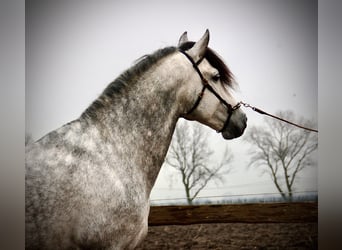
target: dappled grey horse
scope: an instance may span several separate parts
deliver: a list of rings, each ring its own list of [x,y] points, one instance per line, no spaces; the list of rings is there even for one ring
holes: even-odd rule
[[[208,47],[209,33],[208,29],[197,43],[188,41],[186,32],[180,37],[178,47],[167,47],[145,56],[106,87],[103,92],[84,112],[79,118],[48,134],[26,148],[26,249],[133,249],[147,234],[149,207],[149,196],[167,152],[177,121],[181,117],[191,120],[196,120],[220,132],[225,139],[233,139],[243,134],[247,120],[246,116],[239,108],[239,104],[231,95],[233,84],[232,74],[216,53]]]

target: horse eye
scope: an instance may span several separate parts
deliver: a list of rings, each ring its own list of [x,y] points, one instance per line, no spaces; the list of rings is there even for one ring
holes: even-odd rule
[[[217,74],[213,76],[212,78],[216,83],[219,79],[220,81],[220,74]]]

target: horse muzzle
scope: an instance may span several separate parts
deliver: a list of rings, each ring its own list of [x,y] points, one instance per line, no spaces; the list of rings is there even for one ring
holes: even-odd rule
[[[228,123],[226,122],[224,126],[220,131],[224,139],[232,139],[240,137],[244,132],[247,126],[247,117],[245,113],[241,111],[236,110],[229,118],[229,122]]]

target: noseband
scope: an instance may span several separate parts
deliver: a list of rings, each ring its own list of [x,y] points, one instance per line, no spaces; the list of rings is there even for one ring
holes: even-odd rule
[[[201,59],[197,62],[194,61],[185,51],[181,50],[178,50],[187,57],[192,64],[194,68],[197,72],[201,79],[203,87],[195,103],[191,109],[187,112],[186,111],[186,115],[191,114],[198,106],[204,94],[204,91],[207,89],[214,94],[227,109],[228,116],[226,120],[222,129],[217,132],[221,132],[224,131],[227,127],[234,111],[240,108],[241,104],[240,102],[233,106],[224,100],[212,87],[209,83],[207,79],[203,76],[198,66],[201,63],[202,59]]]

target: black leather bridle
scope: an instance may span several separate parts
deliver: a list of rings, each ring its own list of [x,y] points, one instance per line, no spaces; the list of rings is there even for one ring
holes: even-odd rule
[[[209,83],[207,79],[203,76],[198,66],[201,63],[202,59],[197,62],[194,61],[185,51],[181,50],[178,50],[187,57],[192,64],[194,68],[197,72],[201,79],[203,87],[196,101],[193,106],[190,110],[186,112],[186,116],[192,113],[198,106],[203,96],[206,89],[207,89],[214,94],[227,109],[228,116],[226,120],[222,129],[217,132],[221,132],[225,130],[229,124],[229,122],[234,111],[240,108],[241,104],[240,102],[233,106],[224,100],[212,87]]]

